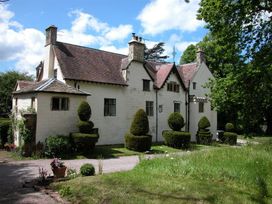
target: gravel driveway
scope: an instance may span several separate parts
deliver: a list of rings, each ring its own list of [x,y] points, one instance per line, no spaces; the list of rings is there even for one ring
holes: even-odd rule
[[[47,160],[38,160],[20,161],[0,162],[0,203],[16,203],[20,204],[25,203],[29,204],[33,203],[46,204],[53,204],[57,202],[49,196],[44,193],[40,192],[36,192],[31,188],[23,188],[23,183],[38,177],[39,175],[39,167],[47,170],[49,174],[53,174],[51,170],[50,165],[51,160],[45,159]],[[79,173],[80,166],[85,163],[92,163],[95,167],[98,173],[98,164],[101,163],[102,165],[103,173],[107,173],[120,171],[124,171],[132,169],[139,161],[138,156],[128,156],[126,157],[115,158],[109,159],[100,160],[93,159],[71,160],[64,160],[65,165],[69,168],[76,169]]]

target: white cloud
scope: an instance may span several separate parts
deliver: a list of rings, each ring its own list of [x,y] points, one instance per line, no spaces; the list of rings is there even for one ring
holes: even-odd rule
[[[153,35],[161,33],[172,29],[176,29],[184,31],[195,31],[199,27],[203,26],[203,22],[196,19],[196,15],[199,5],[200,0],[191,0],[190,3],[187,3],[183,0],[152,0],[149,4],[148,3],[138,16],[137,19],[140,20],[145,34],[149,34]]]
[[[106,33],[105,37],[109,40],[113,41],[116,40],[122,40],[128,36],[128,35],[132,33],[133,29],[131,25],[119,25],[119,26],[114,28],[114,27],[110,29],[110,31]]]
[[[128,48],[127,46],[125,47],[118,48],[113,45],[109,45],[111,46],[103,46],[99,48],[102,50],[103,50],[116,53],[127,55],[128,53]]]
[[[0,37],[1,35],[0,42],[0,60],[16,60],[15,68],[20,71],[27,72],[33,74],[36,66],[42,58],[43,54],[43,49],[45,38],[43,33],[38,30],[29,28],[25,28],[18,22],[12,20],[14,13],[8,10],[8,6],[0,3]]]

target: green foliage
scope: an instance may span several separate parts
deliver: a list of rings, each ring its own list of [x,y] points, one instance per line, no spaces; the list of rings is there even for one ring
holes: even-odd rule
[[[148,118],[144,110],[143,109],[139,109],[134,116],[134,118],[131,125],[130,130],[131,133],[136,136],[146,135],[149,131],[149,123]]]
[[[7,144],[8,140],[9,132],[11,125],[11,121],[7,118],[8,119],[4,118],[0,118],[0,147],[3,147],[6,142]]]
[[[201,129],[197,131],[196,140],[197,138],[197,143],[199,144],[210,145],[212,142],[212,136],[213,136],[210,132],[209,130]]]
[[[10,71],[6,72],[0,72],[0,85],[1,89],[0,94],[0,111],[1,115],[0,116],[3,114],[8,115],[10,112],[12,104],[12,93],[16,84],[17,80],[25,80],[32,81],[33,79],[32,77],[25,73],[20,73],[16,71]]]
[[[198,128],[201,129],[206,129],[210,127],[210,123],[207,117],[205,116],[201,117],[201,118],[198,123]]]
[[[24,118],[20,120],[19,119],[18,124],[19,132],[20,136],[25,144],[28,143],[26,144],[30,144],[33,140],[33,136],[30,130],[26,128],[25,124],[25,120]]]
[[[136,136],[130,133],[127,133],[125,136],[125,144],[126,148],[130,149],[131,150],[142,152],[150,150],[152,142],[152,136],[150,135],[143,135],[139,136],[139,135]]]
[[[88,121],[90,119],[91,115],[91,108],[89,104],[87,103],[89,102],[83,101],[82,101],[79,106],[78,109],[78,115],[80,119],[80,120],[84,121]]]
[[[168,130],[164,130],[162,134],[164,138],[165,142],[166,145],[171,147],[178,148],[188,148],[190,144],[191,137],[191,133],[187,132],[174,131]]]
[[[237,134],[232,132],[224,132],[224,143],[232,145],[236,145],[237,143]]]
[[[154,45],[153,48],[148,49],[145,45],[144,58],[144,59],[150,61],[160,61],[162,62],[169,57],[166,55],[161,55],[164,53],[165,49],[163,48],[164,44],[163,42],[159,42],[159,43]]]
[[[77,152],[88,152],[94,149],[95,145],[97,142],[99,138],[99,136],[98,134],[94,134],[76,133],[71,133],[71,136],[72,138]]]
[[[92,132],[94,125],[92,121],[79,121],[77,125],[78,129],[79,127],[79,132],[82,133],[90,134]]]
[[[196,61],[196,53],[197,49],[195,45],[191,44],[192,45],[189,45],[183,53],[180,59],[180,64],[184,64],[194,62]]]
[[[82,176],[93,176],[95,173],[95,169],[93,165],[89,163],[85,163],[87,164],[83,164],[80,168],[80,172]]]
[[[234,125],[231,123],[227,123],[225,126],[225,131],[229,132],[233,132],[234,130]]]
[[[45,141],[45,153],[47,156],[54,157],[61,157],[67,154],[71,153],[72,149],[72,142],[70,137],[61,135],[56,135],[58,136],[49,136]]]
[[[171,129],[175,131],[180,131],[182,127],[183,128],[185,124],[184,122],[184,119],[181,114],[177,112],[174,112],[170,114],[168,118],[168,124]]]

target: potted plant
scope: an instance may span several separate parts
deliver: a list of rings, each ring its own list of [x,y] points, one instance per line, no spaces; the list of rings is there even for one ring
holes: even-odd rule
[[[62,161],[58,158],[54,158],[52,162],[50,164],[55,177],[57,178],[61,178],[65,177],[65,173],[67,168]]]

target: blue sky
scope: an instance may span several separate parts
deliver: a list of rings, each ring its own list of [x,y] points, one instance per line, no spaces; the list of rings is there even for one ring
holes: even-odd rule
[[[116,0],[112,1],[108,0],[48,0],[44,1],[30,0],[10,0],[5,3],[0,3],[0,72],[8,70],[17,70],[23,72],[28,72],[33,74],[36,66],[43,58],[44,45],[45,41],[44,30],[50,25],[54,25],[58,27],[58,40],[70,43],[124,54],[128,53],[128,43],[131,38],[131,33],[134,32],[138,35],[143,37],[147,46],[151,47],[158,42],[165,42],[166,54],[170,56],[169,61],[173,61],[172,54],[173,45],[175,46],[177,53],[175,60],[177,63],[181,55],[188,45],[193,44],[200,41],[207,32],[203,22],[196,20],[196,12],[198,8],[199,0],[191,0],[189,4],[182,0]]]

